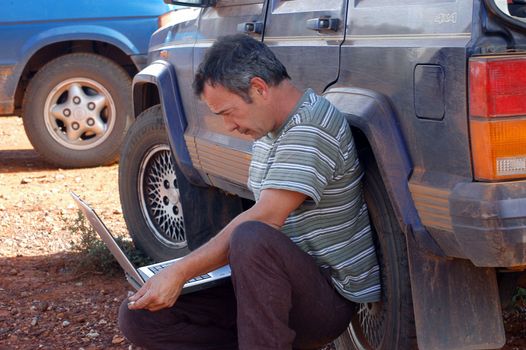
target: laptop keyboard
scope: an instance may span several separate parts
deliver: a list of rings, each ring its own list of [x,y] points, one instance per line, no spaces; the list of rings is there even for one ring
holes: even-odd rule
[[[171,263],[167,263],[165,264],[161,264],[148,267],[148,268],[151,272],[155,274],[162,270],[163,269],[171,265]],[[211,277],[209,274],[204,274],[195,277],[186,282],[188,283],[195,282],[207,279]]]

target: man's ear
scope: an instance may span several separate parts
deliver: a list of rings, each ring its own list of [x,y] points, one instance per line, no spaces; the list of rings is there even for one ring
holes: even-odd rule
[[[254,95],[256,95],[260,96],[265,99],[267,98],[268,94],[269,87],[267,83],[262,79],[259,77],[253,77],[250,82],[251,86],[251,90]]]

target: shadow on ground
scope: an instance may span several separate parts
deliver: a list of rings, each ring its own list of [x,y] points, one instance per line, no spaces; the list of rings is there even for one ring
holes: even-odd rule
[[[44,161],[37,152],[32,149],[19,149],[15,150],[0,150],[0,173],[30,172],[44,170],[55,170],[57,168]]]

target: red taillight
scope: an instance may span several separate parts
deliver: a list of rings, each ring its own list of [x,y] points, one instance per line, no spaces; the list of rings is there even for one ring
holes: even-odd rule
[[[526,56],[503,57],[495,56],[493,57],[478,57],[470,59],[469,65],[470,117],[470,131],[475,177],[479,180],[498,180],[522,178],[526,177]]]
[[[526,114],[526,57],[520,58],[509,58],[505,59],[491,58],[479,58],[470,60],[470,111],[472,116],[481,117],[502,117],[524,115]]]

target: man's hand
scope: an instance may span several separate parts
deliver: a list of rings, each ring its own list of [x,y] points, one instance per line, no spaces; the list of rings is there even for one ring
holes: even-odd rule
[[[173,306],[178,298],[185,283],[185,279],[180,277],[184,275],[178,271],[178,264],[173,264],[150,278],[146,282],[134,295],[129,298],[128,308],[132,310],[141,309],[146,309],[150,311],[156,311]]]

